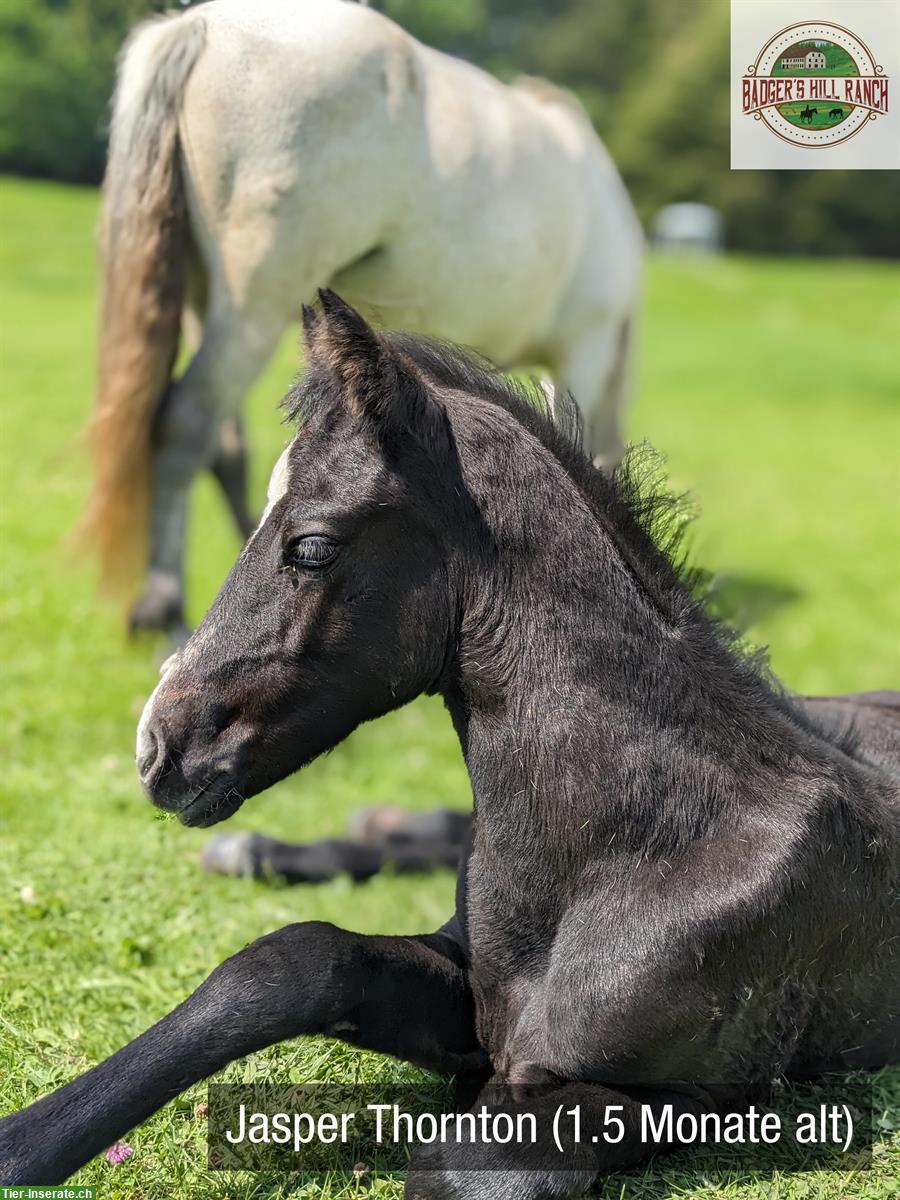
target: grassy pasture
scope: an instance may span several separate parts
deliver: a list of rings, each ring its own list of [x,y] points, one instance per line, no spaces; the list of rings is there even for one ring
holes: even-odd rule
[[[369,932],[411,932],[437,927],[452,906],[452,878],[380,878],[361,888],[340,879],[324,887],[292,889],[202,876],[195,859],[206,835],[157,818],[140,795],[131,759],[136,715],[155,681],[155,648],[124,643],[118,615],[94,598],[90,567],[67,554],[62,541],[86,492],[87,464],[78,437],[89,407],[95,339],[96,277],[92,235],[98,201],[95,192],[10,181],[2,183],[0,326],[4,329],[2,433],[2,645],[0,826],[0,1114],[19,1107],[113,1051],[177,1003],[218,961],[256,936],[295,919],[323,919]],[[711,571],[718,604],[746,624],[753,639],[770,645],[774,667],[792,688],[813,693],[883,687],[900,680],[900,460],[898,454],[900,267],[890,264],[722,258],[714,261],[652,261],[632,436],[649,438],[668,455],[674,486],[694,489],[701,512],[693,537],[696,557]],[[423,700],[358,732],[333,754],[245,806],[231,824],[305,839],[335,833],[358,805],[389,800],[416,807],[468,803],[467,781],[449,723],[437,701]],[[205,1167],[204,1123],[193,1112],[206,1093],[201,1085],[129,1136],[135,1155],[120,1167],[97,1160],[78,1176],[104,1200],[274,1200],[289,1195],[321,1200],[374,1196],[397,1200],[401,1188],[394,1180],[291,1180],[213,1175]],[[886,1072],[876,1078],[876,1115],[882,1122],[872,1170],[849,1175],[746,1176],[712,1180],[686,1158],[668,1160],[606,1181],[604,1196],[640,1200],[718,1195],[738,1200],[888,1200],[900,1172],[896,1125],[898,1075]],[[242,1061],[222,1074],[227,1081],[288,1080],[400,1081],[416,1073],[385,1059],[323,1040],[298,1040]],[[192,616],[200,616],[238,549],[217,498],[206,480],[196,488],[190,554]],[[256,500],[262,500],[265,476],[286,436],[273,407],[296,368],[293,332],[249,403]]]
[[[777,106],[779,113],[792,123],[802,128],[831,128],[839,126],[854,110],[856,106],[836,101],[815,101],[806,100],[787,103]],[[829,114],[833,108],[842,108],[844,116],[840,118],[831,118]],[[810,120],[801,119],[801,114],[809,107],[815,109]]]

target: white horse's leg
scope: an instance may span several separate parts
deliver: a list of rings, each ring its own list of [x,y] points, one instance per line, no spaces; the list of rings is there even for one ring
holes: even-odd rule
[[[220,423],[217,438],[217,445],[211,466],[213,476],[220,487],[240,537],[245,541],[254,530],[257,522],[249,507],[248,483],[248,459],[243,420],[239,415],[227,417]]]
[[[239,415],[225,417],[219,425],[216,448],[210,467],[213,476],[220,487],[241,538],[246,539],[254,529],[256,522],[249,509],[247,448],[243,420]],[[203,312],[205,308],[204,287],[194,282],[192,299],[185,305],[182,317],[182,338],[193,356],[199,348],[203,337]]]
[[[152,481],[149,570],[144,590],[131,611],[131,628],[162,629],[178,634],[184,629],[183,594],[183,561],[189,488],[197,472],[221,459],[221,430],[225,422],[237,423],[244,395],[268,362],[284,326],[282,318],[255,312],[252,316],[222,307],[207,314],[201,343],[185,374],[172,384],[160,411],[155,432],[155,452]]]
[[[558,359],[555,375],[556,386],[572,392],[584,418],[585,447],[597,465],[612,467],[620,461],[624,452],[622,419],[631,384],[631,344],[633,340],[633,314],[616,320],[606,320],[585,331],[579,339],[573,340]]]

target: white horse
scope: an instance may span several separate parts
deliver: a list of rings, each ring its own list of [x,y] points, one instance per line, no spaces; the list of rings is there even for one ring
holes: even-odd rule
[[[469,64],[425,47],[381,14],[348,0],[218,0],[193,10],[147,21],[125,43],[115,94],[101,233],[104,279],[95,434],[96,478],[85,525],[97,540],[106,582],[145,570],[149,530],[149,574],[132,614],[132,625],[174,629],[182,624],[182,568],[188,489],[198,469],[211,467],[245,536],[253,525],[245,499],[246,464],[240,422],[241,402],[289,324],[319,286],[330,285],[381,323],[472,345],[502,365],[545,363],[557,387],[573,391],[584,413],[589,448],[596,458],[614,462],[623,450],[620,429],[640,287],[642,235],[621,178],[576,99],[541,80],[524,79],[508,86]],[[182,378],[170,380],[183,317],[196,352]]]

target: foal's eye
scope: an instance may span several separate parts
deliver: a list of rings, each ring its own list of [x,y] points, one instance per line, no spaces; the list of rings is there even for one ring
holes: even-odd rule
[[[284,554],[284,565],[291,568],[316,570],[325,566],[331,562],[337,553],[338,545],[331,538],[321,535],[310,535],[295,539],[286,548]]]

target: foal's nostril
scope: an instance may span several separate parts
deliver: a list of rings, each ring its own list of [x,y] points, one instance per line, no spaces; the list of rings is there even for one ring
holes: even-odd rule
[[[211,706],[209,716],[214,735],[219,736],[235,723],[239,715],[239,709],[222,703],[216,703]]]
[[[140,777],[142,781],[146,782],[153,771],[160,756],[160,746],[158,738],[151,728],[142,731],[137,764]]]

